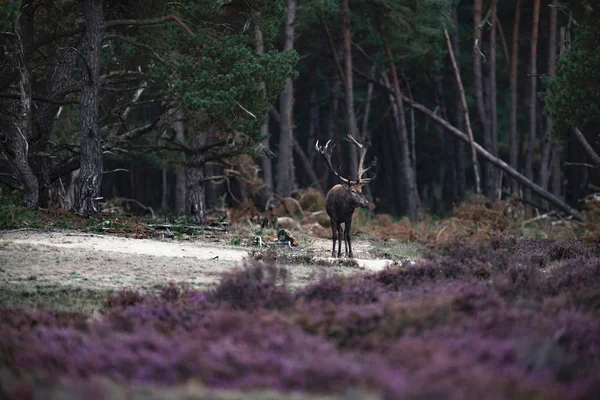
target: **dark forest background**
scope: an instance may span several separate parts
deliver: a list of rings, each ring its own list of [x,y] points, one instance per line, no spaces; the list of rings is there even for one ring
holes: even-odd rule
[[[195,222],[202,222],[213,207],[255,204],[262,210],[270,200],[296,196],[299,190],[311,187],[324,193],[337,181],[313,146],[318,141],[335,143],[332,160],[344,176],[354,177],[358,167],[358,150],[346,139],[347,133],[370,144],[366,162],[377,156],[377,178],[364,190],[377,211],[418,220],[426,213],[444,215],[477,191],[491,200],[517,195],[524,203],[543,211],[554,209],[577,218],[583,198],[598,191],[600,96],[600,4],[593,1],[322,0],[148,1],[75,0],[0,1],[0,178],[3,196],[17,188],[21,204],[30,209],[53,207],[73,208],[83,214],[96,214],[112,198],[133,199],[154,209],[190,215]],[[481,146],[475,157],[465,135]]]

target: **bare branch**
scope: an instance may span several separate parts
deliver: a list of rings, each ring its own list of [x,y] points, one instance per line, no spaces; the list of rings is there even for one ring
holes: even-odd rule
[[[449,35],[447,29],[444,27],[444,33],[449,54],[454,72],[455,77],[461,98],[462,107],[465,119],[465,124],[469,139],[471,150],[476,188],[476,193],[481,193],[479,170],[473,136],[473,133],[471,127],[470,118],[465,94],[457,64],[455,59]]]
[[[79,99],[72,99],[58,100],[52,99],[37,95],[32,95],[32,100],[44,102],[59,105],[79,104]],[[3,98],[20,100],[21,96],[19,94],[9,93],[0,92],[0,98]]]
[[[600,157],[585,138],[585,137],[580,130],[576,127],[575,126],[572,130],[578,140],[584,148],[590,157],[594,162],[597,166],[600,166]]]

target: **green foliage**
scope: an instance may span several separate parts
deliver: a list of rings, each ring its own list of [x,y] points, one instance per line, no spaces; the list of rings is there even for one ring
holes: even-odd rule
[[[0,31],[3,31],[9,28],[16,20],[18,18],[19,12],[20,1],[10,0],[0,0]]]
[[[387,40],[392,48],[393,54],[396,62],[414,62],[431,71],[436,71],[441,66],[440,62],[445,52],[443,36],[444,25],[449,26],[451,11],[456,2],[452,0],[428,0],[424,1],[398,0],[385,1],[381,0],[367,2],[356,11],[360,15],[368,15],[365,35],[379,51],[379,59],[384,58],[381,34]]]
[[[10,193],[5,193],[0,187],[0,229],[13,229],[25,226],[35,226],[37,212],[28,210],[21,206],[20,196],[19,191],[16,190]]]
[[[575,39],[570,49],[559,59],[557,75],[553,78],[545,78],[547,88],[543,96],[546,103],[545,113],[552,117],[553,131],[559,135],[574,127],[584,128],[586,124],[600,119],[600,74],[597,69],[600,64],[600,17],[600,11],[597,6],[587,17],[579,29],[577,29]]]

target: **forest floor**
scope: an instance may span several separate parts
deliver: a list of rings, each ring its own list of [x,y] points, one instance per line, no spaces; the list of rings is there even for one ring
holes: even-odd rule
[[[223,274],[243,265],[246,260],[253,258],[267,258],[278,259],[280,265],[287,267],[291,274],[289,283],[291,288],[302,286],[326,275],[348,275],[358,272],[378,271],[391,263],[396,263],[418,258],[418,250],[415,246],[398,243],[394,248],[387,248],[367,237],[358,237],[353,240],[353,247],[356,258],[352,260],[328,258],[332,241],[319,238],[306,238],[295,248],[284,246],[261,248],[257,245],[232,245],[231,242],[243,242],[229,237],[239,237],[239,233],[213,233],[200,237],[137,239],[120,236],[90,233],[74,230],[31,230],[0,231],[0,291],[5,293],[2,297],[12,297],[15,303],[43,301],[51,292],[58,296],[56,305],[79,309],[95,308],[95,299],[104,297],[107,292],[127,288],[142,290],[151,290],[161,287],[170,282],[185,283],[197,288],[206,288],[216,285]],[[81,294],[73,296],[73,292]]]

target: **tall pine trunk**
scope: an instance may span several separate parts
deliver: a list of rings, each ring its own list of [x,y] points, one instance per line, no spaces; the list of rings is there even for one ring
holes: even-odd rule
[[[184,214],[186,210],[187,193],[186,192],[186,176],[184,168],[178,166],[175,171],[175,175],[176,179],[175,184],[175,212],[179,214]],[[172,125],[176,135],[176,140],[182,143],[186,143],[185,128],[182,112],[178,112],[176,119]]]
[[[397,71],[395,66],[391,47],[385,38],[383,37],[386,55],[391,64],[392,86],[394,92],[395,102],[398,108],[399,126],[398,136],[399,144],[398,151],[400,152],[399,156],[402,166],[400,173],[404,181],[406,204],[405,212],[412,222],[419,220],[423,217],[417,183],[416,172],[412,165],[410,155],[407,127],[406,125],[404,105],[402,99],[402,93],[400,89]]]
[[[205,143],[206,135],[199,131],[194,133],[190,144],[192,149],[191,153],[186,155],[185,175],[186,181],[186,213],[190,215],[194,223],[201,224],[205,223],[206,206],[205,187],[204,154],[199,151]]]
[[[545,117],[545,141],[543,145],[540,172],[540,186],[547,191],[549,185],[549,181],[551,168],[552,156],[557,157],[560,155],[556,154],[551,154],[556,150],[551,139],[552,133],[552,122],[550,117]],[[548,47],[548,68],[547,75],[552,78],[555,74],[556,68],[557,42],[557,26],[558,0],[553,0],[550,12],[549,34]],[[545,200],[541,205],[547,208],[547,203]]]
[[[510,112],[509,151],[509,165],[518,171],[518,152],[519,144],[517,136],[517,108],[518,98],[517,94],[518,70],[519,29],[520,21],[520,0],[517,0],[515,8],[515,13],[512,36],[512,46],[510,64]],[[512,179],[512,192],[518,192],[518,185],[516,181]]]
[[[281,116],[280,131],[279,154],[277,177],[277,193],[284,197],[288,197],[295,188],[295,178],[293,156],[293,114],[294,90],[292,78],[288,77],[285,82],[284,89],[280,97],[280,112]],[[297,4],[297,0],[287,0],[287,15],[285,25],[285,36],[284,51],[290,51],[294,45],[294,27],[296,16]]]
[[[491,25],[490,34],[490,50],[489,73],[489,105],[490,127],[490,151],[494,156],[498,156],[498,125],[497,102],[496,61],[497,57],[496,46],[496,34],[497,20],[496,16],[497,4],[495,1],[492,6],[490,21]],[[501,182],[498,182],[499,177],[498,170],[494,168],[492,171],[492,180],[490,190],[493,194],[492,199],[498,198],[498,195],[501,190]]]
[[[13,103],[11,110],[16,117],[15,124],[7,130],[11,152],[5,152],[10,167],[23,185],[23,193],[22,204],[25,208],[33,210],[39,208],[39,190],[38,181],[29,163],[29,142],[32,131],[32,85],[30,73],[25,57],[26,51],[23,42],[23,36],[24,32],[21,31],[21,21],[16,21],[14,25],[17,38],[12,44],[11,49],[16,57],[12,60],[19,72],[18,87],[16,91],[21,98]]]
[[[454,161],[456,172],[456,193],[457,197],[454,202],[458,203],[464,199],[466,195],[466,167],[465,159],[466,155],[465,144],[458,139],[454,137],[450,139],[454,145]],[[459,61],[460,55],[460,44],[458,19],[456,7],[452,9],[452,17],[454,26],[451,32],[451,39],[453,51],[456,59],[457,68],[460,74],[460,65]],[[464,113],[461,102],[461,96],[459,92],[456,92],[454,103],[455,126],[459,127],[460,129],[464,129]]]
[[[341,84],[339,75],[334,75],[330,91],[330,107],[326,124],[327,134],[326,141],[330,140],[333,141],[334,139],[337,126],[337,122],[339,110],[339,93]],[[319,168],[322,172],[321,180],[323,189],[327,191],[330,186],[333,186],[329,183],[329,179],[330,172],[322,158],[323,157],[318,157],[320,164]]]
[[[76,210],[85,215],[96,215],[99,211],[98,200],[102,177],[103,162],[99,120],[99,96],[101,56],[101,49],[105,26],[101,0],[84,0],[83,7],[84,21],[86,28],[86,33],[84,39],[82,55],[83,59],[83,78],[80,102],[81,137],[80,152],[81,163],[76,205]]]
[[[528,179],[533,180],[533,162],[536,139],[537,121],[537,79],[537,47],[539,27],[540,4],[540,0],[534,0],[533,18],[531,39],[530,58],[530,84],[529,107],[529,128],[527,146],[525,157],[525,163],[524,174]],[[525,192],[525,199],[531,200],[531,192],[528,188]]]
[[[483,144],[485,149],[493,153],[492,139],[490,121],[488,117],[485,103],[482,64],[482,29],[481,25],[482,19],[482,0],[475,0],[473,17],[474,27],[474,34],[475,44],[473,48],[473,61],[474,83],[477,113],[482,128],[483,136]],[[483,162],[484,172],[484,194],[489,198],[494,197],[495,187],[494,172],[494,167],[488,162]]]
[[[268,113],[266,119],[261,128],[261,134],[264,138],[262,142],[263,150],[261,154],[261,166],[263,173],[264,191],[263,195],[265,203],[272,194],[274,189],[273,182],[273,176],[272,163],[270,153],[269,124]],[[255,27],[256,51],[259,54],[264,54],[264,46],[263,35],[259,25],[257,23]],[[264,92],[266,97],[266,83],[261,81],[260,87]]]
[[[343,26],[344,66],[345,64],[345,82],[346,120],[349,132],[355,139],[360,137],[354,109],[353,82],[352,60],[351,49],[350,15],[349,4],[349,0],[342,0]],[[351,145],[349,149],[349,175],[352,180],[357,179],[358,163],[357,147]]]

